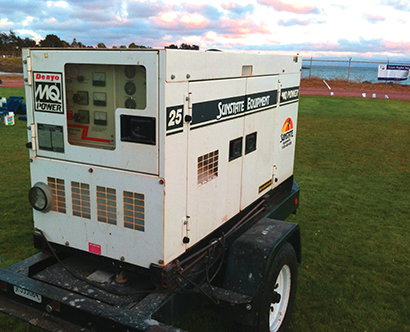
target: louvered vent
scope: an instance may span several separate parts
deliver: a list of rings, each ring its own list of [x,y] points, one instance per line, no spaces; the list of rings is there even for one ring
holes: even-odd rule
[[[218,168],[219,150],[217,150],[199,157],[198,158],[198,177],[197,182],[198,186],[206,183],[210,181],[218,176]]]
[[[76,216],[89,219],[91,218],[90,205],[90,192],[89,185],[87,184],[76,182],[71,182],[72,201],[73,215]]]
[[[145,208],[144,195],[142,194],[125,191],[123,192],[124,206],[124,227],[140,231],[144,231],[145,227]]]
[[[48,187],[51,189],[53,202],[52,201],[52,206],[51,211],[53,211],[66,214],[66,207],[65,188],[65,184],[63,179],[59,179],[48,177],[47,180]]]
[[[116,205],[116,190],[112,188],[108,188],[99,186],[96,187],[97,193],[97,219],[98,221],[115,225],[117,224]]]

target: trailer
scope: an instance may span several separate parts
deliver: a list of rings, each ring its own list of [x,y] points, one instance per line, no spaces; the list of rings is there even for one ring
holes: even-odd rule
[[[33,209],[34,245],[40,253],[6,269],[0,270],[0,310],[51,331],[181,331],[171,325],[192,306],[192,302],[199,294],[215,304],[226,317],[254,331],[286,331],[295,299],[298,263],[302,262],[299,225],[283,221],[298,209],[299,189],[293,178],[301,63],[299,56],[281,56],[258,52],[185,51],[166,49],[129,50],[49,49],[24,49],[23,60],[26,95],[31,186],[28,196]]]

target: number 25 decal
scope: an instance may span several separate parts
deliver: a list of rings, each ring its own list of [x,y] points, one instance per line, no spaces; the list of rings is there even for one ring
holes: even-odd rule
[[[167,109],[167,130],[175,129],[183,126],[183,109],[182,105],[177,107],[172,107]]]

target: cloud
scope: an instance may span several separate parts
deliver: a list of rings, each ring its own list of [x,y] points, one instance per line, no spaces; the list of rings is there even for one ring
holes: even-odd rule
[[[186,12],[190,14],[195,14],[199,13],[203,16],[210,20],[218,20],[224,15],[217,8],[211,5],[207,4],[206,4],[205,4],[183,3],[180,7],[176,6],[174,10],[182,12]]]
[[[4,19],[0,19],[0,28],[6,27],[13,24],[12,22],[9,22],[7,18],[2,18]]]
[[[265,5],[274,9],[277,11],[282,11],[289,12],[297,14],[319,14],[320,12],[318,8],[314,6],[304,5],[292,3],[280,0],[257,0],[257,3],[264,5]]]
[[[231,36],[239,36],[243,37],[243,35],[268,34],[271,34],[271,31],[265,22],[257,23],[253,21],[248,19],[236,20],[227,18],[218,24],[213,30],[219,33],[223,34],[227,34]]]
[[[69,4],[67,2],[63,1],[47,1],[47,7],[52,7],[52,6],[61,8],[65,9],[69,7]]]
[[[192,27],[201,29],[205,27],[206,27],[209,22],[209,20],[200,14],[198,13],[195,13],[191,14],[186,14],[181,17],[180,22],[184,24],[189,27]]]
[[[40,35],[33,31],[24,29],[19,29],[21,30],[16,30],[16,34],[17,32],[19,36],[24,39],[24,38],[29,37],[27,38],[34,39],[35,41],[39,41],[43,38]]]
[[[384,5],[392,7],[397,10],[402,11],[410,11],[410,5],[408,1],[409,0],[382,0],[382,5]]]
[[[237,17],[241,17],[252,14],[253,13],[255,9],[254,5],[250,4],[246,5],[243,6],[233,2],[226,2],[221,4],[221,6],[224,10],[228,12],[228,16],[232,18]]]
[[[293,19],[285,20],[281,19],[278,21],[278,25],[281,26],[287,27],[296,26],[307,26],[313,24],[321,24],[325,23],[324,21],[308,20],[310,19],[303,20],[292,18]]]
[[[362,16],[369,22],[373,24],[375,24],[381,21],[387,20],[386,19],[386,17],[379,15],[374,15],[367,13],[363,13]]]

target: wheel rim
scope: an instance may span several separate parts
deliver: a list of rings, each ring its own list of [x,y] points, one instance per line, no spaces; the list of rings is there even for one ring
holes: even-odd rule
[[[284,319],[288,305],[289,300],[290,296],[291,282],[291,273],[290,269],[288,265],[284,265],[280,271],[276,280],[273,291],[280,295],[280,299],[278,303],[271,303],[269,310],[269,322],[270,332],[277,332],[279,329]]]

